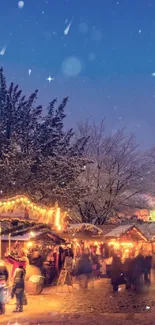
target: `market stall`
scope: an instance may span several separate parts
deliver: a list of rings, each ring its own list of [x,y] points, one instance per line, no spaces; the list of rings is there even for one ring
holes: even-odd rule
[[[70,245],[74,253],[74,256],[77,257],[81,255],[84,249],[85,250],[89,250],[90,251],[93,247],[100,254],[101,254],[100,250],[102,249],[103,239],[103,234],[102,230],[91,224],[83,223],[81,224],[72,224],[68,226],[68,227],[61,235]]]
[[[50,284],[48,280],[51,269],[50,263],[46,262],[49,253],[53,252],[54,258],[53,268],[57,270],[59,261],[59,247],[65,244],[65,241],[59,236],[55,230],[51,230],[49,225],[30,221],[25,221],[17,219],[3,219],[1,222],[1,249],[2,257],[6,262],[9,270],[10,278],[11,279],[15,268],[18,264],[18,260],[22,261],[26,259],[26,283],[27,281],[26,286],[28,292],[36,293],[40,293],[42,289],[42,284]],[[39,256],[42,262],[42,266],[35,263],[39,261]],[[34,283],[30,285],[30,281],[30,279]],[[36,255],[39,254],[38,257],[33,255]],[[33,263],[32,260],[32,255],[33,257]]]
[[[124,253],[128,251],[130,249],[139,250],[144,244],[148,243],[148,238],[142,233],[138,227],[134,225],[129,224],[127,225],[122,225],[117,227],[107,234],[105,236],[106,240],[108,243],[109,247],[113,248],[117,250],[123,250]]]
[[[55,268],[59,267],[60,251],[59,253],[60,247],[65,241],[59,237],[58,233],[64,226],[66,216],[66,212],[61,211],[57,203],[52,207],[47,207],[36,203],[28,197],[24,195],[0,200],[0,259],[4,259],[9,263],[8,266],[11,277],[13,267],[17,267],[19,260],[23,263],[23,258],[26,259],[27,279],[29,274],[33,276],[41,274],[43,271],[39,273],[35,265],[31,265],[28,260],[26,257],[31,255],[40,254],[43,259],[43,263],[45,262],[44,268],[47,268],[47,264],[53,264],[46,260],[47,257],[51,251],[54,256],[54,262],[53,262]],[[37,260],[37,256],[33,258],[33,262]],[[30,272],[30,265],[32,267]],[[45,275],[45,279],[47,274],[42,274]],[[51,256],[49,260],[52,260]]]
[[[61,211],[57,203],[52,207],[48,207],[34,203],[31,199],[26,196],[17,196],[15,197],[1,200],[0,203],[0,220],[8,218],[12,220],[15,219],[31,221],[39,223],[50,224],[54,228],[58,230],[62,230],[64,226],[64,222],[66,218],[66,211]]]

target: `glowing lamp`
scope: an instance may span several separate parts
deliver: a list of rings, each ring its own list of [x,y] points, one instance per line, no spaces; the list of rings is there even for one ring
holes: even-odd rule
[[[32,242],[28,242],[27,244],[28,248],[32,247],[33,243]]]

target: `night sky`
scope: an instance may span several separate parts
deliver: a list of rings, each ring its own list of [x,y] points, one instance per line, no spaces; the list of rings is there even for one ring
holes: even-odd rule
[[[138,140],[143,148],[151,147],[154,143],[155,133],[155,10],[155,0],[52,0],[27,0],[19,2],[15,0],[0,0],[0,7],[0,65],[4,67],[8,82],[13,81],[18,84],[25,94],[30,94],[34,89],[39,89],[39,103],[45,105],[52,99],[56,97],[60,100],[65,96],[69,96],[70,100],[67,110],[67,126],[75,126],[77,121],[89,118],[99,121],[106,116],[107,131],[112,132],[121,127],[127,126],[128,130],[136,133]]]

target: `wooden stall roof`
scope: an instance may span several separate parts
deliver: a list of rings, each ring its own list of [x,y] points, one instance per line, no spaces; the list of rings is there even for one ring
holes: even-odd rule
[[[134,225],[129,224],[127,225],[121,225],[115,228],[111,231],[105,235],[105,238],[108,239],[114,238],[118,239],[124,236],[125,235],[130,233],[136,240],[136,233],[137,235],[137,240],[139,237],[139,241],[141,238],[141,240],[148,241],[148,239],[145,234],[141,231],[139,225],[138,227]]]
[[[21,235],[29,231],[34,231],[34,230],[38,231],[42,229],[50,229],[49,225],[42,223],[38,223],[21,219],[12,219],[12,220],[5,218],[7,219],[0,219],[2,232],[2,235],[6,235],[10,233],[10,234]]]
[[[30,240],[35,241],[39,241],[44,243],[44,245],[48,243],[51,244],[55,245],[54,244],[58,245],[65,244],[65,240],[60,237],[57,234],[57,236],[52,233],[53,232],[45,231],[47,232],[43,232],[39,234],[36,234],[36,236]]]
[[[65,238],[73,239],[75,238],[83,240],[85,239],[90,240],[93,238],[93,239],[97,239],[102,237],[103,239],[103,233],[101,229],[91,224],[86,223],[82,223],[80,224],[73,224],[69,226],[67,230],[62,233],[61,236]]]
[[[23,235],[16,235],[12,234],[11,237],[11,241],[19,241],[23,242],[34,241],[40,241],[45,243],[43,244],[49,243],[57,245],[65,244],[65,240],[60,237],[60,236],[53,234],[53,232],[51,231],[44,230],[40,231],[37,231],[33,234],[31,234],[31,232],[24,233]],[[3,235],[2,237],[2,241],[7,241],[9,240],[9,236],[7,235]]]
[[[114,230],[118,225],[110,224],[105,224],[101,226],[99,224],[98,228],[100,228],[103,234],[103,236],[105,236],[110,232]]]
[[[11,240],[14,241],[28,241],[33,239],[37,240],[37,238],[41,238],[41,236],[48,236],[48,239],[56,243],[57,244],[65,243],[64,239],[63,239],[58,235],[56,231],[52,230],[51,230],[49,226],[43,223],[38,223],[16,219],[12,220],[8,219],[3,219],[2,221],[1,219],[2,235],[2,239],[3,241],[8,240],[9,233],[11,236]]]
[[[149,241],[155,241],[155,222],[146,222],[140,225],[138,225],[138,227],[143,234],[147,237]]]
[[[103,235],[103,234],[102,230],[98,227],[92,224],[86,223],[81,223],[77,224],[73,224],[68,227],[67,232],[70,233],[78,233],[82,231],[88,231],[93,234],[95,235],[95,234],[99,235]]]

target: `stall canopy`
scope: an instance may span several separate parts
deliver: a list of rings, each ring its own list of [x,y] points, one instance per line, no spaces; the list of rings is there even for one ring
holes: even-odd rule
[[[77,238],[75,239],[88,240],[95,239],[103,236],[103,234],[102,230],[95,226],[91,224],[85,223],[81,224],[74,224],[70,225],[66,231],[64,232],[63,232],[62,236],[65,237],[72,239]]]
[[[26,220],[30,220],[35,222],[39,222],[46,223],[52,225],[58,230],[59,230],[63,229],[65,221],[66,215],[66,211],[62,212],[59,207],[57,203],[52,207],[49,207],[43,206],[33,202],[31,199],[26,196],[17,196],[12,198],[2,199],[0,201],[0,220],[8,218],[13,219],[17,218]]]
[[[154,242],[155,240],[155,222],[146,222],[142,224],[138,226],[138,227],[143,234],[149,239],[147,240]]]
[[[132,224],[128,225],[122,225],[115,228],[104,236],[106,237],[104,238],[109,239],[123,239],[125,236],[127,240],[142,241],[148,241],[148,239],[145,235],[139,228],[134,225],[130,225]]]
[[[35,241],[33,240],[45,242],[44,241],[44,240],[47,242],[51,242],[51,244],[61,244],[65,242],[55,231],[51,230],[49,226],[45,224],[25,221],[13,220],[2,220],[1,223],[2,233],[1,231],[2,239],[3,241],[8,240],[8,236],[10,235],[12,241]]]

